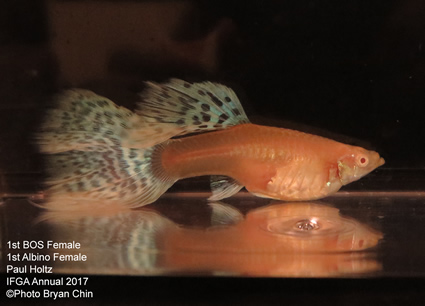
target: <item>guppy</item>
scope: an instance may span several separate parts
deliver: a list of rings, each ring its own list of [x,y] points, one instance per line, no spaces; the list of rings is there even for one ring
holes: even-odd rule
[[[58,97],[57,107],[49,111],[37,137],[37,141],[41,152],[49,154],[47,160],[49,174],[47,194],[60,206],[79,202],[118,203],[132,207],[138,207],[154,202],[179,179],[207,175],[211,176],[212,196],[208,199],[216,201],[233,195],[244,187],[255,196],[291,201],[319,199],[336,192],[343,186],[358,179],[385,163],[378,153],[318,136],[288,129],[256,125],[249,121],[235,93],[224,85],[209,82],[193,83],[172,78],[169,82],[161,84],[148,82],[136,112],[118,106],[111,101],[90,91],[79,89],[68,90]]]

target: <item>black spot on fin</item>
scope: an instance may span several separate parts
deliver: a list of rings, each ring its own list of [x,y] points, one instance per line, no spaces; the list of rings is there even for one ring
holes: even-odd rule
[[[98,95],[88,90],[78,89],[71,89],[63,92],[56,98],[55,108],[49,110],[41,127],[35,137],[41,152],[50,154],[64,152],[71,150],[90,151],[103,151],[109,147],[113,147],[121,143],[122,137],[131,126],[131,119],[136,114],[125,108],[117,105],[107,98]]]
[[[111,148],[107,148],[103,151],[83,151],[73,150],[57,154],[51,154],[47,156],[48,173],[51,177],[46,181],[48,200],[45,207],[54,210],[72,209],[77,203],[86,203],[90,205],[98,202],[104,205],[115,204],[132,208],[142,206],[153,202],[165,192],[177,179],[168,176],[164,173],[160,163],[157,159],[160,155],[161,146],[145,149],[124,148],[118,146]]]
[[[138,114],[141,122],[149,122],[151,126],[155,123],[167,126],[162,138],[158,133],[157,141],[164,141],[172,136],[183,135],[190,133],[224,129],[228,127],[249,122],[240,102],[233,90],[221,84],[209,82],[191,83],[177,79],[172,79],[167,83],[160,84],[151,82],[146,83],[148,88],[141,94],[142,100],[139,104]]]
[[[48,111],[46,119],[36,136],[36,140],[42,153],[48,153],[46,159],[47,171],[50,177],[46,182],[48,201],[44,207],[54,209],[67,209],[71,210],[81,203],[108,205],[114,203],[128,207],[139,207],[153,202],[167,190],[178,178],[169,177],[163,170],[160,160],[162,145],[155,145],[156,138],[147,137],[147,141],[139,143],[130,137],[137,132],[143,135],[138,129],[141,124],[145,133],[155,135],[175,130],[175,126],[158,126],[156,121],[151,126],[149,121],[141,120],[138,115],[125,108],[118,106],[111,101],[90,91],[79,89],[65,91],[59,96],[55,108]]]

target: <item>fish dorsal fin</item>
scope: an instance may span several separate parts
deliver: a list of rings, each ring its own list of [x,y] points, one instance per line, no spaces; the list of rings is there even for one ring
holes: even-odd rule
[[[234,225],[242,221],[244,218],[243,214],[240,211],[233,207],[219,202],[211,202],[213,203],[209,203],[209,205],[212,209],[211,224],[215,226],[220,225]]]
[[[130,146],[145,147],[160,143],[172,137],[192,133],[196,133],[214,130],[224,129],[228,127],[249,122],[244,110],[233,90],[221,84],[209,82],[192,83],[177,79],[171,79],[169,82],[160,84],[151,82],[146,82],[147,88],[141,94],[142,100],[137,111],[139,118],[134,118],[138,121],[133,124],[134,128],[128,136],[128,140],[134,142]]]
[[[208,200],[213,201],[217,201],[226,198],[230,197],[240,191],[243,187],[240,183],[232,178],[225,176],[211,176],[211,180],[210,184],[211,186],[212,194],[208,199]]]

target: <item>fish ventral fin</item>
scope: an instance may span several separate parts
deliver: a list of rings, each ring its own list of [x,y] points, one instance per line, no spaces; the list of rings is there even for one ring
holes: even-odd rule
[[[160,84],[152,82],[146,82],[147,87],[141,94],[142,102],[139,103],[137,112],[139,116],[133,120],[133,128],[126,139],[126,146],[141,148],[148,147],[163,142],[171,137],[222,129],[232,126],[250,122],[239,100],[233,90],[221,84],[209,82],[192,83],[178,79],[172,79],[168,82]]]
[[[239,192],[243,187],[239,182],[232,178],[227,176],[211,176],[210,183],[212,194],[208,199],[210,201],[218,201],[222,199],[230,197]]]
[[[212,202],[208,204],[212,208],[211,223],[213,226],[228,225],[235,225],[244,220],[244,216],[240,211],[233,207],[229,205],[219,202]]]
[[[130,120],[136,115],[127,109],[117,106],[113,102],[90,91],[77,89],[67,91],[59,97],[56,108],[49,111],[44,123],[36,136],[36,140],[42,153],[48,153],[46,161],[49,178],[46,182],[47,187],[48,201],[45,206],[52,209],[65,210],[77,209],[81,203],[92,206],[114,204],[132,207],[142,206],[153,202],[177,180],[166,175],[162,168],[160,158],[163,144],[145,148],[131,148],[123,146],[123,140],[132,126]]]

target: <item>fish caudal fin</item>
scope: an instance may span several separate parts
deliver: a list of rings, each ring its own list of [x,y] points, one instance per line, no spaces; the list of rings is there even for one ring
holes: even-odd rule
[[[72,209],[81,203],[95,205],[117,204],[132,207],[137,207],[153,202],[176,181],[164,174],[160,161],[161,145],[141,149],[124,147],[122,143],[127,134],[127,130],[132,128],[131,121],[136,115],[125,108],[116,106],[112,101],[85,90],[71,90],[64,93],[59,99],[57,108],[50,111],[40,131],[36,136],[41,152],[49,154],[46,161],[49,178],[46,183],[49,197],[46,207],[54,209]]]
[[[36,138],[41,152],[49,154],[47,160],[48,171],[50,178],[47,182],[49,196],[51,200],[47,206],[53,208],[75,207],[82,202],[100,203],[102,205],[113,203],[136,207],[151,203],[166,191],[178,178],[169,177],[161,166],[161,153],[168,139],[176,136],[222,129],[249,121],[235,93],[229,88],[223,85],[209,82],[191,83],[173,78],[168,83],[160,84],[148,82],[146,90],[141,94],[142,100],[136,113],[115,104],[106,98],[87,90],[76,89],[66,91],[58,97],[57,106],[48,112],[46,120]],[[230,196],[240,190],[242,186],[229,178],[214,178],[212,182],[213,195],[210,199],[215,200]]]
[[[128,109],[118,106],[108,99],[87,90],[77,89],[72,89],[64,92],[56,97],[55,108],[48,111],[46,119],[41,127],[41,132],[35,136],[41,152],[46,153],[56,153],[65,152],[70,150],[93,151],[101,151],[108,147],[116,145],[120,145],[122,135],[127,130],[131,128],[131,118],[136,115]]]
[[[63,153],[50,155],[47,160],[48,173],[50,177],[46,183],[50,187],[47,191],[51,198],[52,206],[65,205],[72,206],[77,205],[81,202],[96,202],[102,204],[117,204],[132,207],[136,207],[152,203],[162,195],[175,181],[163,174],[156,157],[157,147],[146,149],[130,149],[117,146],[106,149],[102,152],[81,151],[73,150]]]

